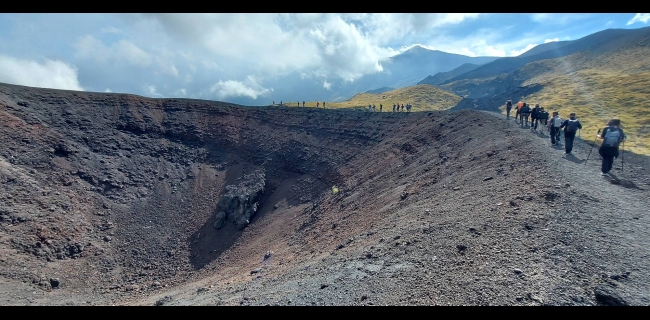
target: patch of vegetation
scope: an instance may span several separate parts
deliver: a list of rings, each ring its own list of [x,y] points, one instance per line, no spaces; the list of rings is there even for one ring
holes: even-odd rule
[[[568,118],[569,113],[574,112],[583,125],[581,137],[588,140],[594,139],[598,129],[603,128],[612,117],[619,117],[628,138],[625,144],[625,149],[638,154],[650,155],[650,91],[650,72],[645,72],[629,74],[622,74],[612,71],[605,71],[589,69],[562,75],[557,73],[553,76],[544,78],[540,83],[545,87],[540,91],[523,99],[532,104],[538,103],[550,112],[557,110],[562,118]],[[505,114],[505,106],[500,108]]]
[[[326,102],[326,109],[367,109],[368,105],[375,104],[378,112],[379,110],[379,105],[383,104],[383,112],[392,112],[392,103],[405,105],[409,102],[412,106],[412,112],[438,110],[446,110],[455,106],[463,98],[452,93],[443,90],[437,87],[425,84],[392,90],[378,94],[360,93],[348,100],[340,102]],[[315,101],[305,103],[305,107],[317,107],[317,102]],[[323,108],[323,102],[319,101],[318,106]],[[295,107],[297,103],[293,103],[288,106]]]

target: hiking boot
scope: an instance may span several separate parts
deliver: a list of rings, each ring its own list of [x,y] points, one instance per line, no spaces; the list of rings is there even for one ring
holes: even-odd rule
[[[606,173],[602,173],[601,171],[601,176],[608,176],[608,174]]]

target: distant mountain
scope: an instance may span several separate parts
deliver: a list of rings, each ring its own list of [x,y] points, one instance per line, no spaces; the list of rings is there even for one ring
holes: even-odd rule
[[[650,154],[650,110],[647,106],[650,96],[650,27],[635,29],[612,29],[603,31],[572,41],[544,44],[519,57],[500,59],[446,81],[438,87],[464,97],[453,109],[474,109],[501,112],[505,101],[509,99],[516,101],[522,100],[532,104],[537,103],[551,111],[558,111],[563,118],[574,111],[583,124],[582,136],[595,136],[597,129],[603,126],[613,117],[620,118],[628,136],[627,147],[631,151],[643,154]]]
[[[389,91],[393,90],[396,88],[387,87],[377,88],[379,89],[369,90],[364,93],[374,94],[378,94]]]
[[[480,67],[480,65],[470,63],[466,63],[450,71],[446,72],[441,72],[434,74],[436,75],[426,77],[426,78],[417,84],[425,84],[436,85],[441,84],[447,80]]]
[[[501,74],[513,72],[528,63],[546,59],[551,59],[565,56],[592,48],[600,48],[600,50],[604,50],[618,46],[638,38],[644,38],[650,31],[650,27],[638,29],[609,29],[589,35],[577,40],[558,43],[552,42],[539,45],[528,52],[516,57],[509,57],[501,58],[483,65],[469,72],[464,73],[456,77],[446,80],[444,84],[450,83],[461,80],[472,79],[493,78]]]
[[[231,102],[244,105],[269,105],[273,101],[343,101],[350,98],[359,93],[386,87],[393,88],[401,88],[414,85],[429,75],[450,71],[466,63],[480,65],[494,61],[499,57],[472,57],[427,49],[420,46],[414,46],[409,50],[380,62],[384,70],[378,73],[366,75],[352,82],[347,82],[341,79],[333,78],[306,78],[301,76],[303,69],[284,76],[278,76],[269,84],[265,84],[266,87],[273,88],[272,94],[266,97],[255,99],[242,97],[226,99]]]

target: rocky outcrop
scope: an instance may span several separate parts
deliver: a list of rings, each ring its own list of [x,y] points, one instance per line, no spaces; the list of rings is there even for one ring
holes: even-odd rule
[[[214,229],[220,229],[229,221],[235,224],[238,230],[242,230],[249,224],[251,219],[255,214],[259,206],[259,201],[264,191],[265,183],[265,174],[263,170],[258,170],[252,173],[244,175],[236,180],[235,184],[226,186],[226,191],[222,196],[218,204],[218,211],[216,215],[216,221],[214,224]]]

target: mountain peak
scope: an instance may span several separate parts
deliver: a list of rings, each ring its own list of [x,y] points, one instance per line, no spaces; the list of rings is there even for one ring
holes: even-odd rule
[[[418,44],[414,45],[414,46],[403,52],[403,54],[408,53],[417,53],[431,51],[437,51],[439,50],[434,50],[428,49]]]

